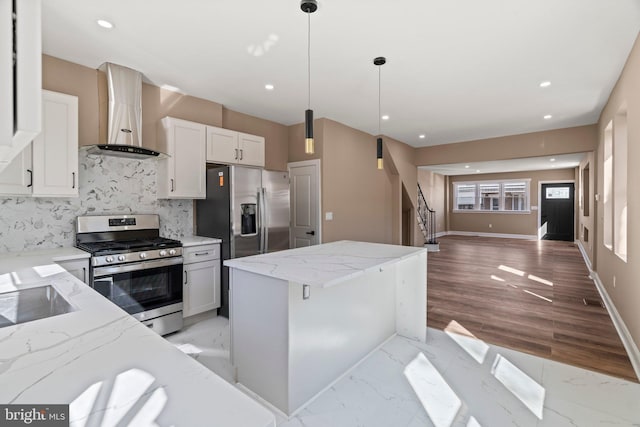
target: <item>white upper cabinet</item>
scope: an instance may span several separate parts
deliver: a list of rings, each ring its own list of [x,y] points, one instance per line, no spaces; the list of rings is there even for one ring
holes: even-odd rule
[[[74,96],[43,90],[42,95],[42,103],[43,131],[16,157],[9,164],[0,174],[0,194],[11,195],[30,195],[36,197],[78,197],[78,98]]]
[[[165,117],[160,121],[158,129],[158,140],[162,151],[171,157],[158,160],[158,184],[157,197],[171,199],[198,199],[206,197],[206,125],[169,117]]]
[[[33,142],[33,196],[45,196],[74,197],[78,196],[78,98],[74,96],[43,90],[43,130]]]
[[[239,155],[238,146],[238,142],[239,136],[238,132],[226,129],[211,126],[207,126],[207,162],[226,163],[237,163]]]
[[[40,132],[42,127],[41,90],[42,75],[41,56],[41,0],[0,0],[0,112],[0,173]]]
[[[243,133],[239,133],[239,164],[250,165],[264,167],[265,163],[265,138],[263,137]]]
[[[216,163],[235,164],[264,167],[265,163],[265,141],[264,137],[252,135],[221,128],[211,126],[207,126],[207,162]]]

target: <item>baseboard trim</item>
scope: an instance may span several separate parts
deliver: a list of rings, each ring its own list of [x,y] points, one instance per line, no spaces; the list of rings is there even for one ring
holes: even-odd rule
[[[510,238],[511,239],[535,240],[539,240],[538,239],[537,235],[510,234],[498,233],[471,232],[461,231],[448,231],[447,234],[450,235],[475,236],[480,237]]]
[[[575,240],[575,244],[577,245],[588,268],[591,273],[592,271],[592,265],[587,252],[586,251],[583,244],[580,240]]]
[[[449,233],[446,231],[440,231],[442,232],[437,232],[435,235],[436,238],[448,235]]]
[[[640,381],[640,350],[634,341],[624,321],[617,310],[597,272],[593,271],[591,263],[581,242],[577,240],[577,245],[589,270],[591,279],[593,280],[607,310],[626,351],[636,375]]]

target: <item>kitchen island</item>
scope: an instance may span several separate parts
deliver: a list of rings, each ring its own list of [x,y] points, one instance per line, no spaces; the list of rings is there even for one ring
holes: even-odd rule
[[[236,369],[238,382],[287,415],[292,415],[306,403],[329,386],[370,353],[396,334],[424,342],[426,338],[426,249],[411,247],[348,241],[341,241],[326,244],[228,260],[223,263],[230,268],[231,360]]]
[[[51,262],[86,257],[88,253],[72,248],[0,256],[0,304],[3,316],[11,322],[27,309],[28,298],[15,297],[16,293],[51,286],[70,306],[67,313],[0,328],[0,404],[69,404],[71,426],[110,426],[121,425],[144,426],[236,426],[275,427],[275,418],[272,413],[236,388],[182,352],[56,264]]]

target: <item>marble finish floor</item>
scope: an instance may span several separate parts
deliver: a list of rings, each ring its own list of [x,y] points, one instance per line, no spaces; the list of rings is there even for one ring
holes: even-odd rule
[[[427,344],[423,344],[396,336],[387,342],[339,381],[288,420],[277,414],[278,427],[407,426],[464,427],[526,426],[640,426],[640,384],[635,383],[489,344],[473,337],[460,326],[444,331],[429,328]],[[186,327],[180,332],[167,337],[170,342],[231,383],[234,375],[229,360],[229,330],[227,318],[200,315],[198,322]]]

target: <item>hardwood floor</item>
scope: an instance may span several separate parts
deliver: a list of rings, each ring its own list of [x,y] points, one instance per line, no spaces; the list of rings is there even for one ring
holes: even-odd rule
[[[440,239],[440,252],[428,253],[427,323],[430,327],[444,329],[459,324],[476,337],[489,343],[514,349],[561,362],[638,382],[621,341],[605,308],[583,304],[583,298],[600,301],[600,297],[577,246],[570,242],[550,241],[537,241],[461,236],[446,236]]]

